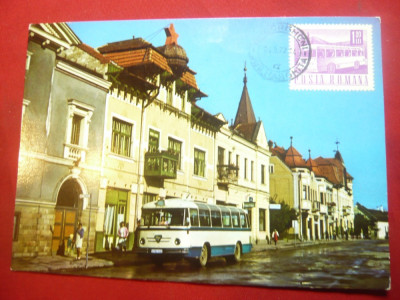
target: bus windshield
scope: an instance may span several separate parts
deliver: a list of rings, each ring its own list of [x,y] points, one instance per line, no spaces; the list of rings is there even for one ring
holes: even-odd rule
[[[144,226],[185,226],[185,208],[167,208],[163,209],[159,208],[157,209],[143,209],[142,216],[140,224]]]

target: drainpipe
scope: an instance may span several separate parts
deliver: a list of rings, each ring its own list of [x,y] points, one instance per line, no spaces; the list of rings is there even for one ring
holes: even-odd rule
[[[137,175],[137,188],[135,206],[135,212],[134,229],[135,231],[137,227],[138,213],[138,203],[140,198],[139,193],[140,195],[140,185],[142,177],[141,166],[142,158],[142,151],[143,127],[143,118],[145,110],[156,98],[159,94],[160,88],[158,87],[155,95],[150,97],[146,92],[146,96],[142,101],[142,105],[140,123],[140,127],[139,148],[138,158]],[[148,100],[147,104],[145,105],[145,100]]]

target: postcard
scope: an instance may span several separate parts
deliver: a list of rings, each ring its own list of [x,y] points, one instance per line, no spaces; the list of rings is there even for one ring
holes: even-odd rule
[[[380,19],[367,17],[298,17],[294,18],[252,18],[149,20],[30,24],[28,41],[12,249],[12,270],[131,279],[230,285],[347,290],[390,290],[390,270],[383,89]]]

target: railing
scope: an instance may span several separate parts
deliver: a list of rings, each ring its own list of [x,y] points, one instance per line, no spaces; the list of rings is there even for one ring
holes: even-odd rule
[[[312,211],[315,212],[319,212],[320,208],[320,203],[318,202],[312,202]]]
[[[312,204],[311,206],[311,202],[312,201],[308,200],[303,199],[302,201],[301,199],[301,209],[306,210],[311,210]]]
[[[234,183],[238,181],[238,176],[237,176],[239,168],[234,165],[217,165],[218,179],[217,177],[218,183],[219,184],[227,184]]]
[[[71,159],[75,161],[79,159],[80,159],[81,162],[85,161],[86,151],[87,149],[82,147],[78,145],[70,144],[65,144],[64,147],[64,158],[66,158]]]
[[[163,179],[175,179],[177,176],[177,168],[178,156],[168,151],[147,152],[145,155],[144,175],[148,177],[155,177]]]

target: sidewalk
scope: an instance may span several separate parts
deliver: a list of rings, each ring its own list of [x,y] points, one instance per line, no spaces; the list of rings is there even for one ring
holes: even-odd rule
[[[60,256],[58,255],[48,256],[26,257],[12,258],[11,269],[15,271],[48,272],[52,272],[64,270],[107,267],[127,265],[139,265],[151,263],[149,259],[139,256],[131,251],[124,253],[113,253],[109,252],[90,254],[86,265],[86,256],[82,256],[81,260],[77,260],[72,256]],[[352,240],[347,241],[343,240],[338,240],[306,241],[302,242],[291,240],[287,241],[283,240],[279,240],[277,246],[273,244],[267,244],[266,240],[253,245],[252,252],[256,252],[282,250],[306,247],[321,245],[330,243],[351,242]]]

